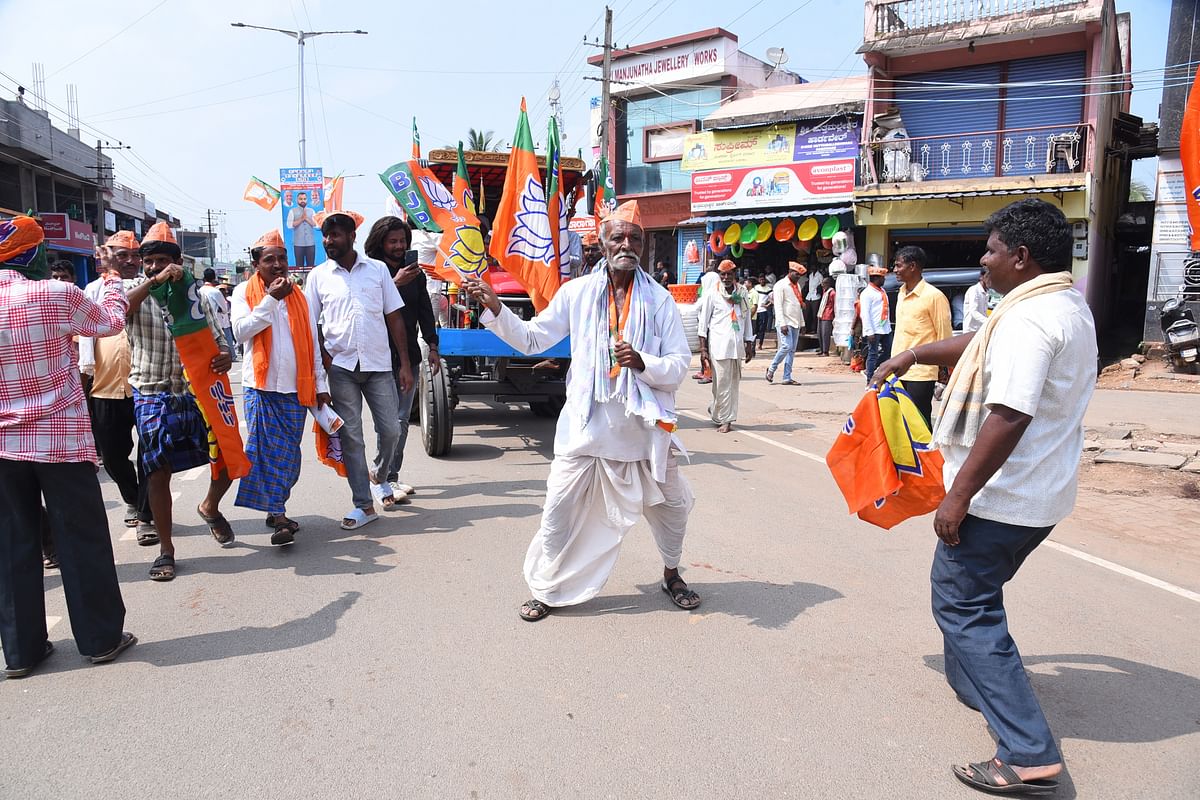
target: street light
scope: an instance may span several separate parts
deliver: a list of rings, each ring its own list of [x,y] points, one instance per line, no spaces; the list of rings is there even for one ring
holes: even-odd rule
[[[298,92],[299,128],[300,132],[299,147],[300,167],[306,166],[306,129],[304,91],[304,45],[306,40],[312,38],[323,35],[337,35],[348,34],[367,35],[365,30],[309,31],[290,30],[246,24],[236,22],[231,24],[232,27],[245,28],[277,32],[288,36],[296,40],[298,45]]]

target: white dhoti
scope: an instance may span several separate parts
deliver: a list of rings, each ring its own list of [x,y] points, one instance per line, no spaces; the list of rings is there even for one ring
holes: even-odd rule
[[[695,500],[690,485],[680,473],[673,452],[668,458],[664,483],[655,481],[648,461],[626,462],[587,456],[557,456],[552,463],[547,485],[547,496],[539,529],[527,551],[523,572],[533,597],[554,608],[587,602],[601,591],[613,569],[625,534],[644,514],[667,569],[679,567],[687,521]]]
[[[713,399],[710,409],[710,415],[713,422],[718,425],[737,421],[739,390],[742,360],[736,359],[712,359],[712,387]]]

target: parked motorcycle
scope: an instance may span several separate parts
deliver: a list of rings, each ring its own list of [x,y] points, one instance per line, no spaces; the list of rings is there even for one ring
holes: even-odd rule
[[[1160,326],[1164,334],[1168,357],[1177,372],[1194,372],[1200,359],[1200,330],[1191,311],[1180,298],[1173,298],[1164,302],[1159,315]]]

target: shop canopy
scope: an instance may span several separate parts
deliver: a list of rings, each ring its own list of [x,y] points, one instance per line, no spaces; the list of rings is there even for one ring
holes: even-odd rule
[[[864,194],[855,198],[856,204],[867,204],[888,201],[909,201],[933,199],[948,199],[953,200],[964,198],[997,196],[1041,194],[1045,193],[1056,194],[1083,191],[1085,186],[1065,186],[1042,187],[1034,186],[984,190],[969,190],[938,192]]]

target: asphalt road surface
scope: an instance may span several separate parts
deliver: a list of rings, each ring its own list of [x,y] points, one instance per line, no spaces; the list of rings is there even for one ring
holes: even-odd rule
[[[354,535],[337,528],[351,501],[346,483],[312,457],[311,446],[288,513],[303,525],[294,547],[272,548],[261,514],[223,504],[238,536],[234,546],[219,548],[193,511],[206,485],[206,469],[175,477],[179,576],[172,584],[151,583],[145,575],[157,548],[140,548],[124,532],[116,488],[104,483],[130,629],[142,640],[116,663],[92,668],[76,654],[56,572],[46,578],[55,654],[34,677],[0,683],[0,723],[7,750],[0,764],[2,798],[710,798],[966,798],[980,796],[955,782],[949,765],[988,758],[995,750],[981,717],[956,703],[941,674],[941,638],[930,616],[928,574],[934,542],[929,517],[885,533],[850,518],[820,457],[830,445],[825,426],[756,398],[745,399],[741,430],[722,436],[694,416],[684,416],[681,435],[693,455],[684,470],[698,497],[685,547],[685,576],[705,601],[693,614],[675,609],[658,586],[662,568],[644,522],[629,534],[616,570],[599,599],[533,625],[515,612],[527,595],[520,569],[542,503],[554,426],[522,407],[469,402],[459,408],[451,457],[426,458],[414,431],[403,478],[419,488],[413,502]],[[1200,594],[1200,575],[1159,575],[1174,592],[1049,546],[1034,553],[1007,592],[1010,622],[1069,767],[1059,798],[1195,798],[1200,796]],[[708,395],[688,380],[680,407],[702,416]]]

